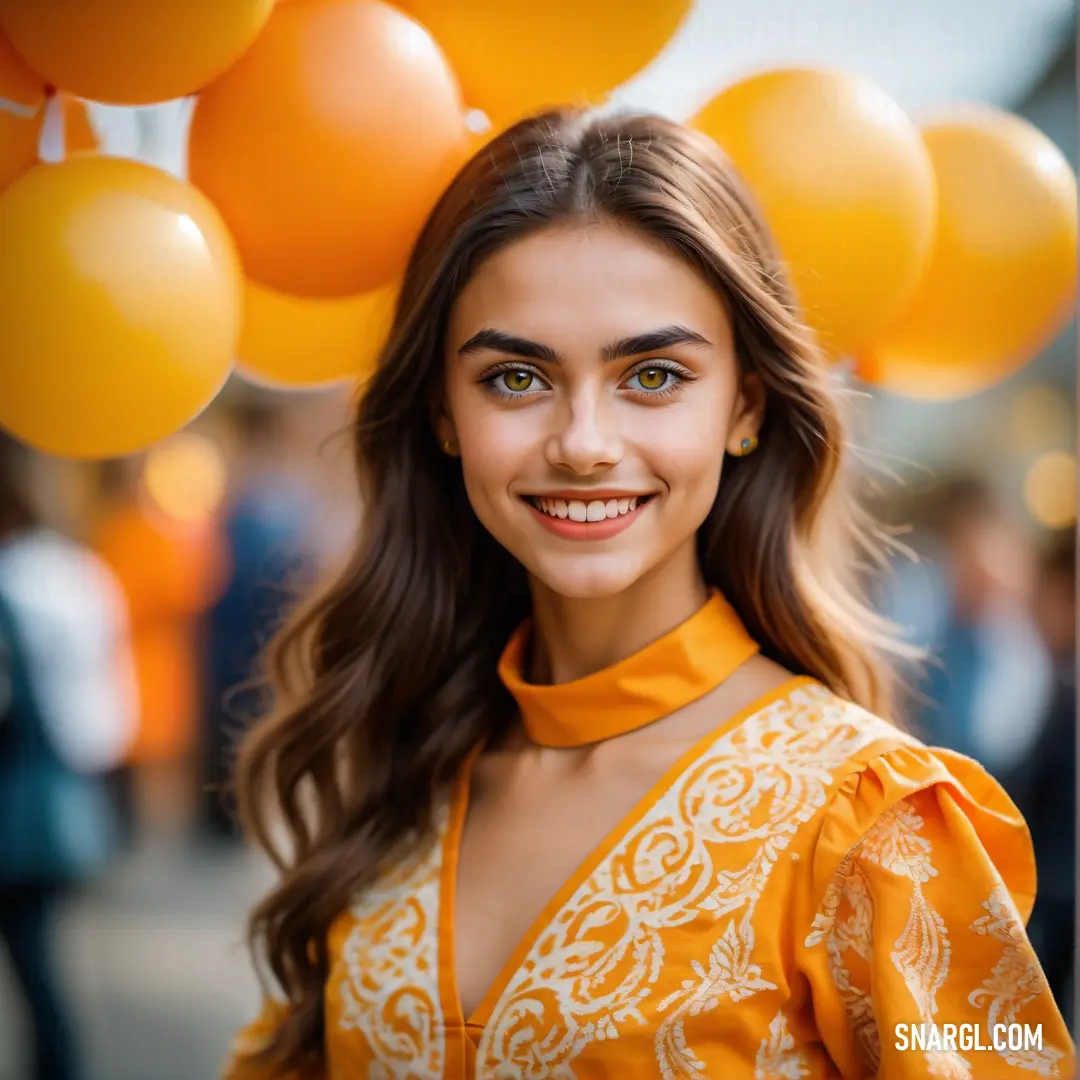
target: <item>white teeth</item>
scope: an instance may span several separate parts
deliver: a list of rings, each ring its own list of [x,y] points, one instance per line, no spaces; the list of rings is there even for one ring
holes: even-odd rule
[[[639,497],[626,497],[618,499],[584,501],[580,500],[568,500],[536,497],[533,502],[541,511],[550,516],[577,522],[598,522],[625,514],[637,509]]]

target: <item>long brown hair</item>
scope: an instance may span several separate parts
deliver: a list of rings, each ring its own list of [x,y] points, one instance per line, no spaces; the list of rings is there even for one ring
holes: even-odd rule
[[[877,657],[890,646],[882,624],[863,603],[854,579],[860,557],[874,554],[879,545],[842,481],[845,435],[829,373],[800,317],[777,251],[749,194],[714,142],[680,125],[652,116],[591,117],[576,109],[526,119],[495,139],[466,165],[434,209],[411,255],[388,342],[358,404],[353,435],[364,510],[362,537],[345,570],[280,634],[270,658],[279,711],[254,727],[242,745],[235,782],[244,825],[278,864],[283,879],[251,915],[250,941],[286,995],[288,1010],[268,1055],[280,1068],[319,1068],[323,1062],[323,997],[329,965],[328,928],[391,859],[430,830],[434,800],[471,750],[513,723],[513,703],[495,674],[499,652],[529,606],[526,573],[486,532],[469,507],[459,463],[441,452],[432,426],[432,390],[442,385],[444,335],[452,303],[481,262],[508,243],[556,223],[610,221],[635,228],[688,262],[724,299],[731,311],[740,363],[760,376],[768,393],[758,452],[730,463],[698,542],[704,577],[726,595],[767,655],[882,715],[890,714],[891,680]],[[282,824],[288,851],[273,841]]]

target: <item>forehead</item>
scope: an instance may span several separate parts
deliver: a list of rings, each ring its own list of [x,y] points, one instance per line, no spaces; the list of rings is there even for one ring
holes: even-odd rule
[[[460,343],[483,327],[493,327],[559,347],[602,345],[618,337],[673,324],[685,325],[719,346],[730,339],[730,323],[722,299],[688,263],[632,229],[608,224],[552,227],[510,243],[483,262],[455,302],[449,325],[450,344]]]

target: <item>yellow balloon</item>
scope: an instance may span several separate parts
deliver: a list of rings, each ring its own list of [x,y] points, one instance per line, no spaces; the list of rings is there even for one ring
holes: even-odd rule
[[[647,65],[671,38],[692,4],[686,0],[503,0],[398,0],[397,5],[425,24],[446,53],[460,80],[467,105],[484,111],[498,127],[539,109],[582,101],[598,104],[608,93]]]
[[[58,164],[36,166],[16,181],[0,198],[0,425],[25,442],[45,452],[81,459],[113,458],[146,447],[190,422],[215,396],[229,375],[240,332],[243,282],[233,243],[213,206],[196,189],[160,171],[134,161],[87,155]]]
[[[723,90],[690,123],[719,142],[752,189],[785,259],[807,321],[817,333],[824,349],[834,358],[849,354],[874,338],[912,295],[927,264],[933,239],[936,199],[933,169],[917,130],[897,103],[876,84],[849,74],[807,69],[785,69],[757,75]]]
[[[91,100],[121,105],[150,104],[198,92],[228,69],[255,39],[274,9],[273,0],[0,0],[0,24],[26,62],[52,85]]]
[[[370,371],[389,332],[398,291],[397,283],[369,293],[342,299],[313,299],[288,296],[248,282],[243,326],[238,353],[238,373],[255,382],[282,388],[310,388],[363,379]]]
[[[894,323],[858,357],[856,373],[867,381],[919,399],[951,399],[985,389],[1017,370],[1057,334],[1075,311],[1077,279],[1077,181],[1069,162],[1049,138],[1021,118],[987,107],[973,108],[926,126],[922,132],[936,171],[939,194],[939,221],[933,257],[916,295]]]

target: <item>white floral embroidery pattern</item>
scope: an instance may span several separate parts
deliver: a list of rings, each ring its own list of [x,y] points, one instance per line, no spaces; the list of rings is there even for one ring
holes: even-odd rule
[[[948,975],[950,952],[947,930],[944,921],[924,895],[923,886],[939,873],[930,862],[931,844],[919,834],[924,822],[908,801],[902,800],[881,815],[864,837],[860,848],[859,859],[913,882],[909,917],[901,936],[894,945],[892,959],[916,1003],[920,1016],[927,1020],[933,1019],[938,1010],[936,995]]]
[[[972,1080],[972,1068],[969,1062],[957,1052],[942,1050],[925,1050],[924,1055],[927,1066],[927,1075],[945,1080]]]
[[[443,1076],[445,1059],[445,1028],[439,993],[437,953],[441,847],[439,839],[446,826],[447,811],[443,809],[435,841],[415,851],[355,904],[348,914],[355,924],[342,949],[341,1012],[336,1021],[343,1030],[358,1029],[365,1037],[376,1060],[370,1067],[367,1080],[423,1080]]]
[[[769,1026],[769,1037],[762,1040],[755,1062],[754,1080],[801,1080],[808,1075],[809,1067],[805,1055],[796,1048],[795,1042],[788,1028],[787,1020],[782,1011],[778,1011]]]
[[[949,973],[950,947],[945,922],[924,895],[923,885],[938,875],[931,861],[931,843],[919,834],[924,822],[910,803],[903,799],[880,815],[856,846],[849,851],[826,890],[822,906],[804,943],[809,948],[826,941],[831,976],[845,1008],[866,1066],[876,1073],[881,1059],[880,1037],[870,995],[852,979],[845,953],[851,952],[868,963],[872,957],[873,899],[862,865],[875,865],[913,884],[908,920],[890,955],[914,1000],[921,1021],[931,1021],[938,1011],[936,996]],[[961,1080],[970,1075],[970,1064],[955,1051],[926,1052],[929,1075]],[[851,912],[843,921],[837,914],[842,901]]]
[[[850,913],[845,919],[835,918],[839,900],[834,908],[833,920],[828,927],[826,945],[831,976],[845,1007],[862,1059],[870,1074],[876,1075],[880,1064],[881,1050],[877,1020],[870,994],[852,980],[846,955],[850,951],[867,963],[871,958],[873,904],[865,874],[853,859],[854,851],[849,853],[841,865],[846,867],[837,890]],[[807,938],[807,946],[815,944],[818,939],[814,933]]]
[[[968,996],[969,1003],[978,1008],[987,1007],[987,1026],[991,1031],[996,1025],[1015,1023],[1021,1009],[1046,990],[1045,979],[1027,944],[1019,914],[1005,886],[999,883],[982,906],[988,913],[974,920],[969,929],[977,934],[991,937],[1002,944],[1003,952],[988,978]],[[1043,1048],[1003,1052],[1002,1056],[1009,1063],[1042,1076],[1055,1077],[1059,1075],[1057,1063],[1064,1055],[1062,1050],[1044,1043]]]
[[[483,1034],[478,1053],[478,1076],[512,1075],[523,1080],[575,1076],[571,1063],[593,1040],[616,1038],[626,1025],[644,1026],[643,1008],[664,961],[666,932],[706,917],[717,926],[707,958],[693,965],[694,978],[652,1008],[657,1062],[664,1080],[703,1080],[705,1065],[686,1043],[684,1019],[774,987],[752,960],[754,909],[779,856],[797,830],[824,805],[834,770],[875,740],[905,741],[894,728],[817,687],[800,688],[724,733],[675,783],[578,890],[534,944],[527,959],[510,982]],[[748,863],[736,870],[718,870],[722,846],[750,841]],[[611,928],[620,928],[618,943],[610,945]],[[608,938],[593,933],[604,926]]]

